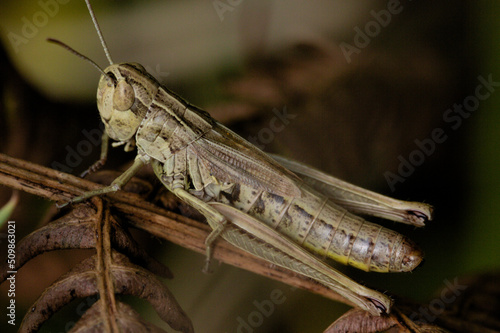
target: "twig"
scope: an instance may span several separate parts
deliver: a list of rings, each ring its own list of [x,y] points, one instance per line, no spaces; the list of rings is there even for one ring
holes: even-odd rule
[[[126,217],[126,222],[135,228],[140,229],[184,247],[203,254],[206,252],[204,242],[211,229],[207,224],[191,219],[160,208],[144,200],[136,194],[122,191],[107,195],[109,202]],[[98,184],[55,170],[5,155],[0,153],[0,184],[45,198],[54,201],[62,201],[91,190],[103,187]],[[239,249],[221,239],[217,241],[214,251],[214,258],[226,263],[315,293],[352,306],[352,303],[320,284],[306,277],[301,276],[289,270],[277,266],[255,257]]]

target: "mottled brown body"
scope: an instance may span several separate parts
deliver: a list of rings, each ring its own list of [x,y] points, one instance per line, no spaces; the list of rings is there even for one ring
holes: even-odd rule
[[[329,179],[317,172],[307,175],[307,167],[295,162],[278,162],[212,118],[208,113],[193,106],[163,87],[137,63],[114,64],[106,68],[99,84],[97,102],[108,136],[127,148],[137,146],[138,153],[134,165],[108,188],[98,193],[116,190],[144,164],[151,163],[157,176],[168,189],[201,212],[214,230],[207,240],[207,258],[210,258],[210,245],[218,235],[256,255],[321,281],[372,313],[388,312],[391,304],[389,297],[360,286],[329,267],[319,263],[327,257],[366,271],[387,272],[401,272],[413,270],[422,261],[422,253],[410,240],[396,232],[363,220],[332,201],[331,193],[323,192],[321,178]],[[362,208],[371,212],[372,203],[384,212],[404,211],[402,221],[414,219],[421,220],[420,215],[406,214],[414,211],[415,204],[391,201],[390,207],[383,207],[387,199],[364,190],[333,181],[340,185],[340,192],[345,200],[359,202]],[[231,223],[238,225],[233,233],[224,226],[231,217]],[[270,252],[266,253],[259,240],[266,237]],[[281,163],[299,171],[302,179],[281,165]],[[216,203],[234,207],[239,213],[214,205]],[[319,262],[303,254],[303,250],[321,258]],[[286,242],[291,242],[299,247],[291,246]],[[294,261],[293,256],[302,258]]]
[[[107,119],[105,112],[101,114],[106,125],[111,124],[109,134],[116,140],[135,140],[139,155],[150,157],[163,164],[163,174],[170,190],[177,188],[191,190],[206,201],[216,201],[231,205],[256,218],[323,259],[328,257],[344,264],[353,266],[366,271],[389,272],[411,271],[421,262],[421,253],[410,240],[396,232],[366,221],[334,203],[330,199],[283,171],[284,176],[297,187],[283,193],[274,193],[277,186],[265,186],[273,180],[275,184],[281,181],[274,176],[263,171],[260,175],[265,181],[252,180],[244,175],[253,165],[248,158],[239,160],[236,171],[231,163],[232,154],[242,154],[233,148],[235,142],[247,149],[250,144],[214,120],[206,113],[187,103],[157,83],[152,77],[138,75],[142,68],[134,64],[122,64],[114,67],[113,77],[120,78],[138,77],[132,86],[135,90],[135,99],[129,112],[142,121],[134,121],[129,128],[136,129],[136,135],[132,136],[120,127],[123,112],[113,112]],[[259,158],[276,163],[260,151],[253,149],[252,154]],[[98,94],[98,106],[106,98]],[[103,78],[99,86],[109,83]]]
[[[128,111],[100,113],[112,139],[128,142],[134,140],[140,156],[146,156],[163,164],[162,176],[166,185],[170,190],[181,188],[188,190],[207,201],[215,201],[231,205],[254,217],[323,259],[330,258],[344,264],[353,266],[366,271],[387,272],[401,272],[413,270],[422,261],[422,254],[415,244],[397,232],[369,222],[349,212],[319,192],[309,187],[262,152],[214,120],[205,112],[189,104],[162,86],[145,72],[139,64],[122,64],[109,66],[106,71],[119,81],[122,77],[133,89],[135,98]],[[99,89],[97,105],[103,105],[106,100],[110,101],[115,95],[113,89]],[[276,167],[282,174],[270,173],[264,164],[256,166],[260,159]],[[123,114],[129,112],[135,120],[128,123],[122,121]],[[100,87],[109,85],[108,79],[102,77]],[[135,136],[129,134],[134,130]]]

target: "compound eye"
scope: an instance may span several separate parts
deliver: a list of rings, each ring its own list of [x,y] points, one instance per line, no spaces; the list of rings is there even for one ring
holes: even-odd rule
[[[113,105],[115,110],[121,111],[125,111],[130,109],[134,103],[135,99],[135,94],[133,89],[131,85],[124,80],[120,80],[116,86],[114,90],[113,97]]]

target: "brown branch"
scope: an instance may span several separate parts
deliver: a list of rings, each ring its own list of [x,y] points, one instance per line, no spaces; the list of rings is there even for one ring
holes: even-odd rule
[[[111,249],[112,249],[110,237],[111,223],[110,219],[109,209],[104,209],[104,204],[102,200],[94,200],[98,209],[99,221],[96,236],[96,264],[98,273],[97,279],[101,304],[101,313],[106,315],[102,316],[106,332],[116,333],[120,332],[117,321],[115,320],[118,314],[114,291],[115,290],[112,275],[112,256]]]
[[[184,247],[195,251],[204,254],[205,248],[204,242],[211,229],[206,223],[190,219],[158,207],[144,200],[138,195],[121,191],[107,195],[108,201],[126,217],[126,222],[135,228],[140,229]],[[0,184],[45,198],[54,201],[63,201],[87,191],[103,187],[101,185],[58,171],[2,154],[0,154]],[[214,258],[226,263],[315,293],[352,306],[353,304],[326,287],[306,277],[301,276],[289,270],[279,267],[245,252],[220,239],[217,243],[214,252]]]

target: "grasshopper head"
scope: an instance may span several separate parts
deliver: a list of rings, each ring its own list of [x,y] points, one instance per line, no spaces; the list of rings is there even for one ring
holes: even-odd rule
[[[97,94],[97,104],[101,118],[105,126],[106,131],[110,138],[122,142],[127,142],[132,139],[146,114],[149,107],[157,92],[159,84],[141,65],[134,63],[123,63],[121,64],[113,64],[107,67],[100,79]]]
[[[89,0],[85,0],[87,6],[105,53],[110,65],[104,71],[92,60],[63,43],[55,39],[49,38],[48,41],[56,44],[62,47],[93,65],[102,74],[99,82],[97,94],[97,102],[102,121],[105,125],[106,132],[110,138],[119,142],[119,144],[126,143],[125,150],[129,150],[128,148],[134,146],[135,139],[133,138],[146,114],[148,109],[158,90],[159,83],[140,65],[135,63],[129,63],[115,64],[112,60],[91,6]]]

